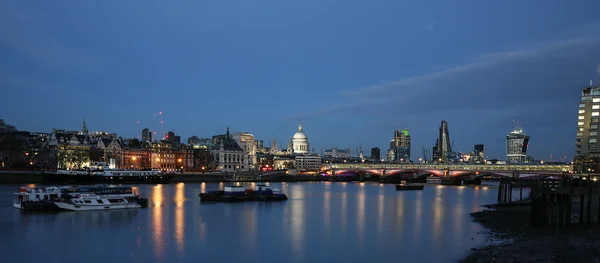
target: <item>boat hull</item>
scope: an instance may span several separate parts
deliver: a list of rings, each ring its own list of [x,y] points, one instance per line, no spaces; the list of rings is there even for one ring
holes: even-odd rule
[[[26,211],[60,211],[60,208],[54,203],[56,202],[46,201],[25,201],[20,204],[13,203],[13,207]]]
[[[237,202],[260,201],[267,202],[278,201],[283,201],[288,199],[285,194],[259,195],[226,195],[222,193],[202,193],[198,196],[200,196],[202,202],[210,201],[215,202]]]
[[[131,209],[135,209],[142,208],[142,205],[141,205],[137,203],[117,204],[101,205],[76,205],[69,203],[58,202],[54,203],[61,209],[63,210],[78,211],[86,211],[109,210]]]
[[[172,174],[164,174],[152,176],[108,176],[86,175],[56,174],[58,173],[46,173],[42,175],[42,183],[45,184],[116,184],[168,184],[174,175]]]

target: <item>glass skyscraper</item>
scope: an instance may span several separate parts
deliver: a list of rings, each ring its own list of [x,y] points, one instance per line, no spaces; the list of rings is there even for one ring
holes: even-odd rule
[[[581,98],[578,110],[578,115],[576,139],[575,160],[575,170],[580,172],[595,171],[599,170],[600,156],[600,148],[598,132],[598,128],[600,116],[600,89],[599,85],[594,85],[590,82],[589,86],[583,88],[581,92]]]
[[[515,130],[508,134],[506,138],[507,140],[507,161],[510,163],[525,163],[527,160],[527,151],[529,140],[529,135],[525,134],[520,127],[516,127]]]

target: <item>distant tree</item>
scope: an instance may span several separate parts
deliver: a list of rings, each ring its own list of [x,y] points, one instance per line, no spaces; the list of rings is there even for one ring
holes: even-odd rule
[[[4,168],[14,168],[23,166],[25,155],[23,149],[24,144],[12,133],[6,133],[1,135],[0,136],[0,162],[4,163]]]
[[[58,153],[58,167],[62,169],[79,169],[83,168],[83,165],[90,162],[90,148],[86,146],[61,146]]]

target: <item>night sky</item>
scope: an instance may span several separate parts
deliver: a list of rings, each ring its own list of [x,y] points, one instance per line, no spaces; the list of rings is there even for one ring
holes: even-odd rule
[[[312,147],[318,152],[323,148],[335,147],[355,149],[360,142],[367,156],[374,145],[387,150],[394,129],[409,128],[412,138],[412,160],[421,158],[421,146],[434,146],[441,120],[447,120],[455,150],[470,151],[474,144],[485,143],[488,158],[505,158],[505,135],[513,129],[513,119],[523,122],[524,131],[531,135],[530,154],[537,159],[573,157],[577,109],[581,87],[599,79],[600,49],[600,0],[411,1],[389,0],[315,0],[293,1],[258,0],[198,1],[7,1],[0,1],[0,118],[22,130],[49,132],[54,128],[79,130],[84,116],[90,130],[115,132],[124,137],[136,137],[138,128],[150,127],[160,131],[159,118],[152,116],[162,110],[165,129],[174,131],[184,139],[192,135],[207,137],[224,132],[227,126],[233,131],[246,131],[267,142],[275,137],[285,147],[301,120]]]

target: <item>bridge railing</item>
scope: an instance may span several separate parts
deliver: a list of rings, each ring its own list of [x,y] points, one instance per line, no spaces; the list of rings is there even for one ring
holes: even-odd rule
[[[444,165],[440,164],[392,164],[388,163],[376,164],[371,163],[369,164],[327,164],[322,166],[323,170],[340,169],[406,169],[425,170],[429,169],[442,170],[462,170],[466,171],[470,170],[475,171],[549,171],[572,172],[574,168],[570,165],[483,165],[479,164],[477,165],[455,164]]]

